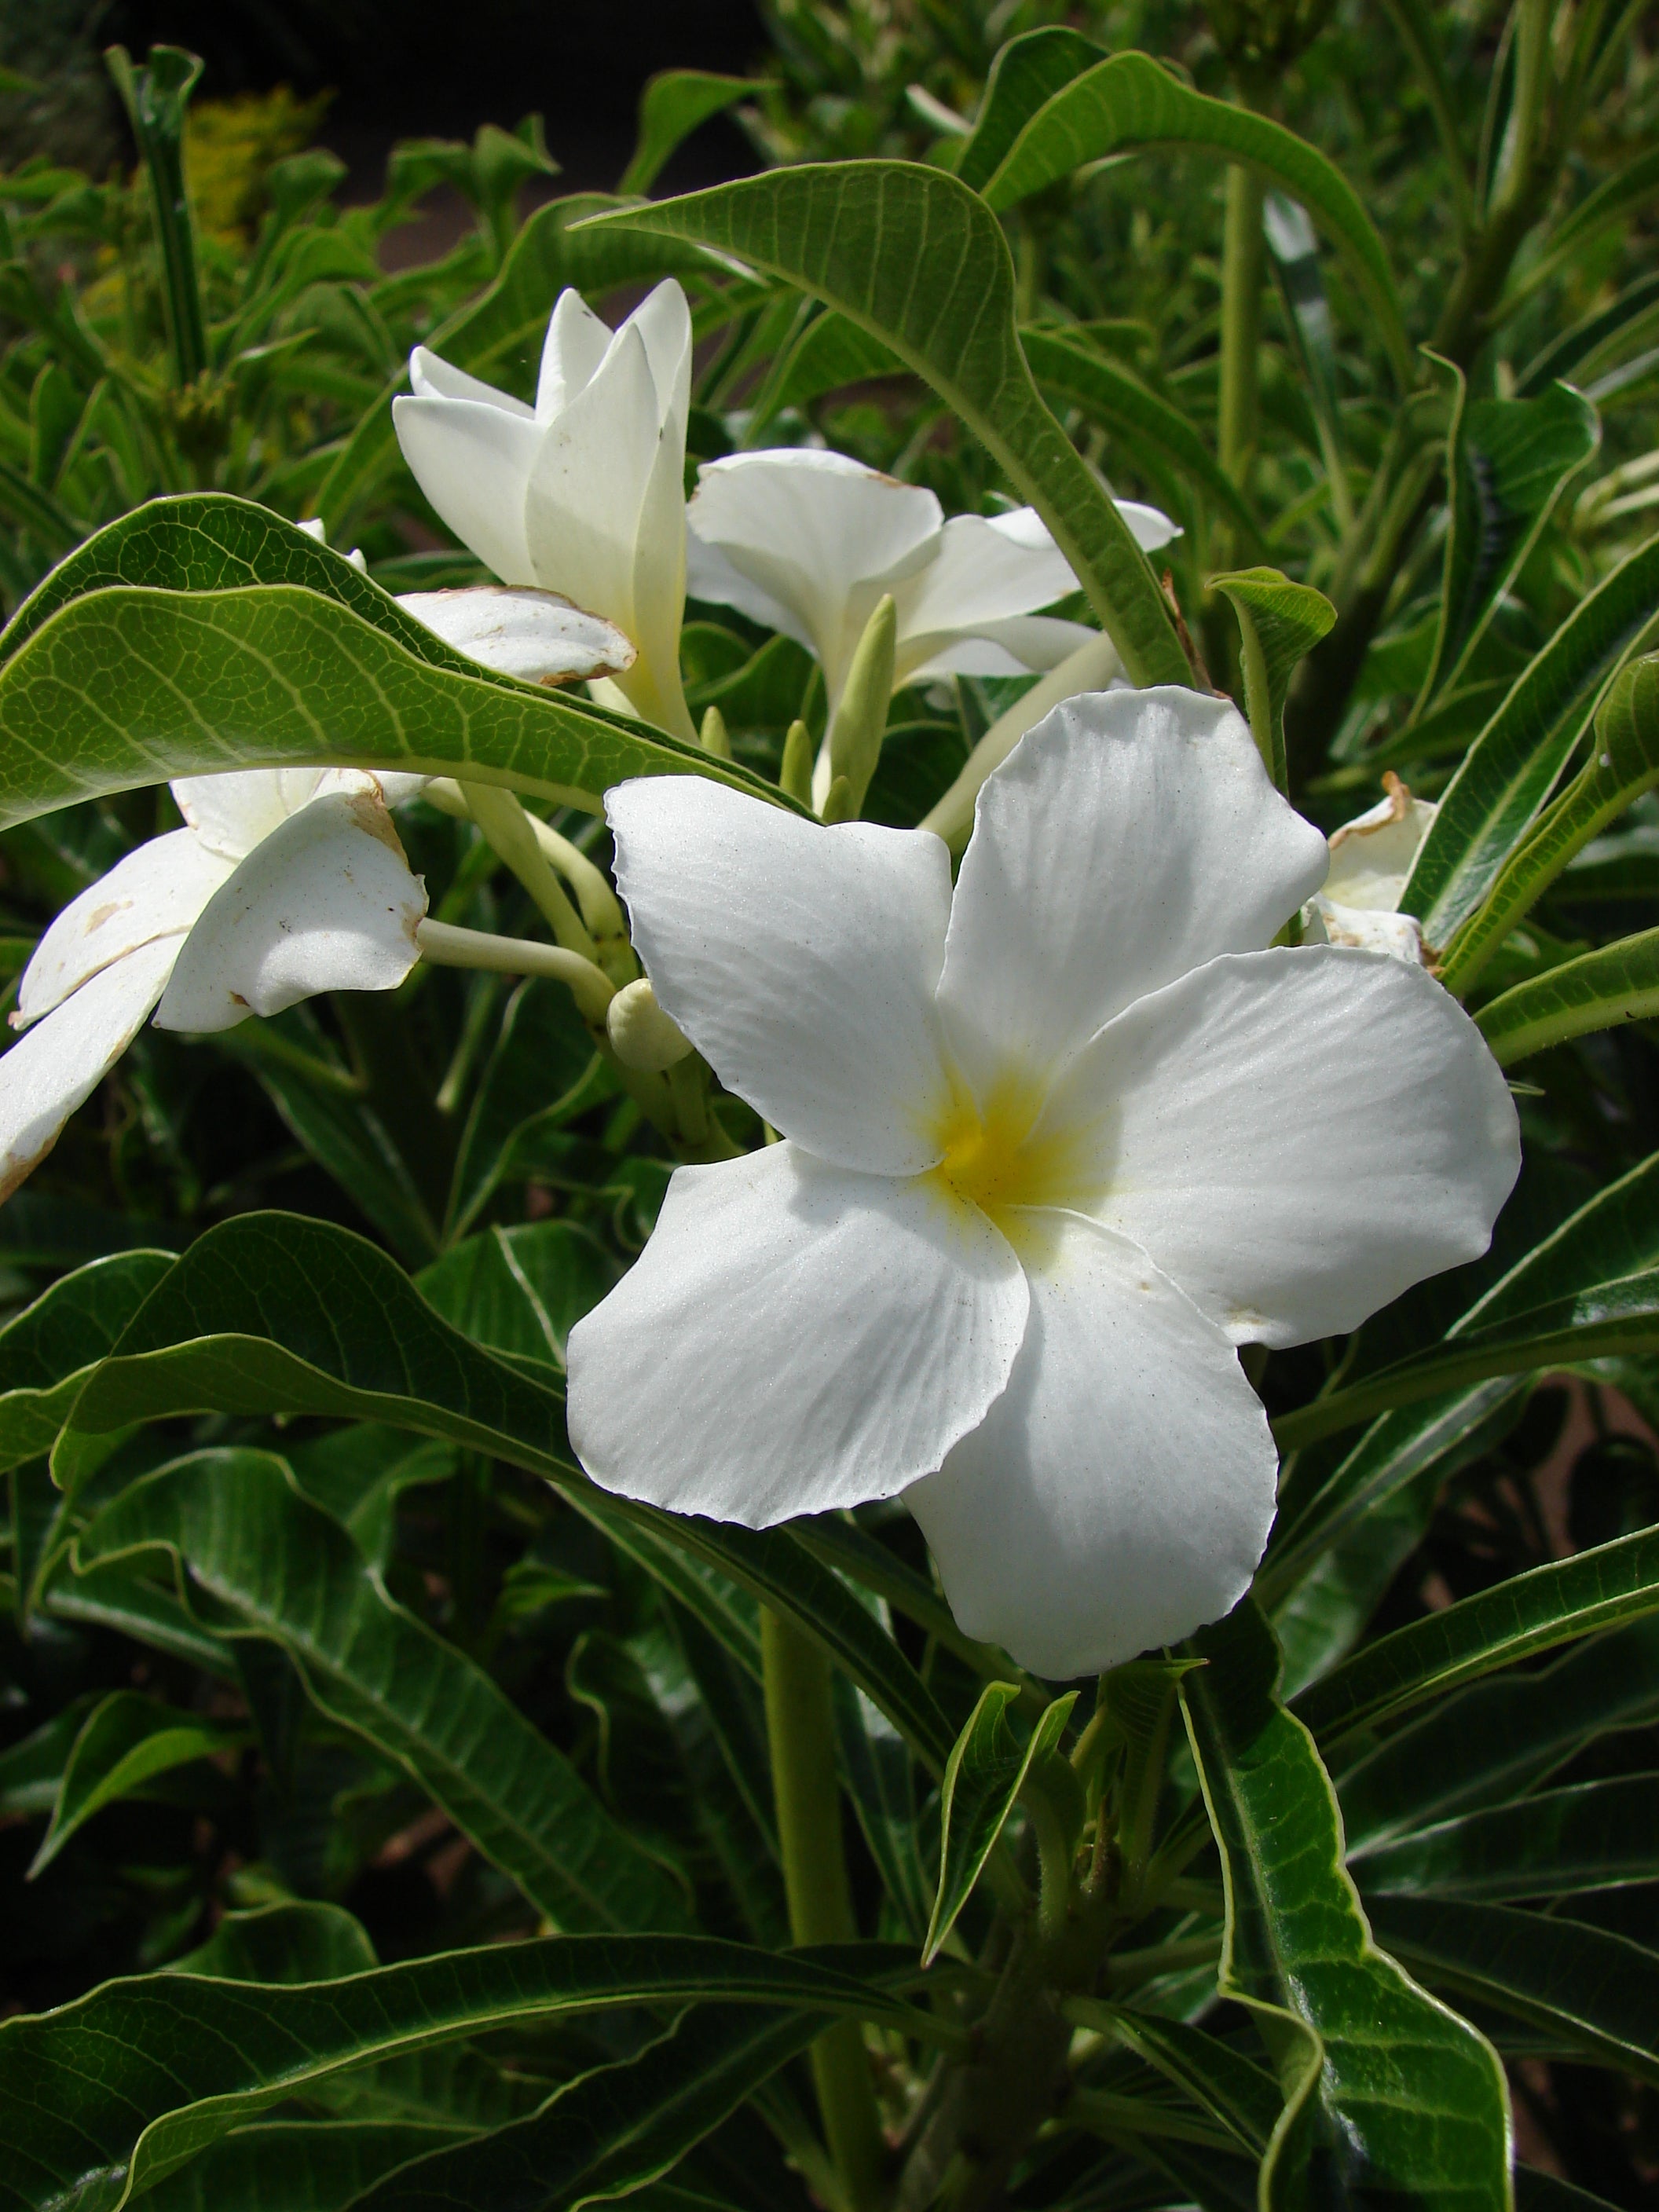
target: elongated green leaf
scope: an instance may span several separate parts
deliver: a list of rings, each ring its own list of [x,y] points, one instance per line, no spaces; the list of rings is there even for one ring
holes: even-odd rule
[[[1219,2120],[1247,2151],[1259,2158],[1266,2154],[1284,2107],[1279,2085],[1271,2075],[1215,2037],[1188,2024],[1129,2009],[1090,2003],[1087,2013],[1091,2021],[1098,2014],[1100,2025],[1182,2090],[1194,2103]]]
[[[1601,1191],[1540,1243],[1453,1323],[1439,1346],[1389,1366],[1315,1401],[1274,1425],[1283,1449],[1337,1432],[1395,1406],[1404,1406],[1495,1376],[1533,1371],[1565,1361],[1650,1347],[1659,1340],[1659,1154]]]
[[[0,827],[80,799],[179,775],[254,767],[340,763],[374,769],[463,775],[594,810],[597,793],[630,775],[706,772],[737,788],[777,799],[776,787],[696,748],[574,698],[494,676],[458,653],[443,661],[429,650],[307,588],[275,585],[187,594],[125,586],[100,590],[64,606],[21,645],[0,670]],[[391,617],[417,628],[387,599]]]
[[[459,1245],[422,1273],[417,1286],[431,1307],[469,1337],[495,1351],[562,1370],[569,1329],[614,1286],[617,1266],[595,1237],[576,1223],[555,1219],[489,1230]]]
[[[1029,1739],[1022,1744],[1007,1723],[1007,1709],[1019,1696],[1016,1686],[993,1682],[986,1687],[952,1748],[944,1777],[941,1816],[941,1860],[939,1886],[923,1948],[923,1964],[930,1963],[948,1936],[978,1879],[1016,1803],[1021,1786],[1035,1759],[1056,1745],[1076,1699],[1076,1692],[1053,1704]]]
[[[1618,1936],[1557,1917],[1530,1913],[1502,1905],[1392,1897],[1376,1900],[1374,1922],[1385,1940],[1435,1983],[1510,2014],[1559,2039],[1564,2046],[1654,2084],[1659,2075],[1659,1955]]]
[[[91,1368],[106,1354],[146,1298],[174,1263],[175,1254],[141,1250],[93,1261],[61,1279],[0,1332],[0,1468],[10,1468],[51,1449],[70,1404]]]
[[[1031,118],[982,188],[987,203],[1000,212],[1012,208],[1086,162],[1115,152],[1176,146],[1249,164],[1304,207],[1344,254],[1401,385],[1409,380],[1407,343],[1385,250],[1357,193],[1325,157],[1291,132],[1246,108],[1195,93],[1146,54],[1126,52],[1102,61],[1052,95]]]
[[[757,422],[767,422],[788,407],[804,408],[824,394],[869,379],[910,374],[906,366],[884,341],[836,312],[817,312],[778,362],[756,406]]]
[[[838,1757],[843,1781],[869,1850],[881,1875],[887,1905],[904,1934],[920,1948],[924,1941],[931,1909],[930,1885],[920,1844],[915,1769],[908,1746],[879,1710],[847,1680],[839,1674],[832,1683]]]
[[[807,2046],[823,2024],[822,2015],[784,2016],[752,2007],[696,2007],[667,2035],[634,2057],[597,2069],[556,2093],[538,2112],[481,2139],[441,2149],[392,2176],[359,2200],[357,2212],[453,2212],[457,2204],[511,2206],[518,2212],[564,2212],[564,2208],[627,2193],[661,2176],[785,2063]]]
[[[276,1989],[173,1972],[113,1982],[58,2011],[0,2024],[0,2126],[11,2153],[0,2179],[0,2205],[37,2212],[111,2212],[239,2123],[284,2098],[309,2094],[348,2069],[497,2029],[545,2024],[599,2010],[720,2000],[874,2019],[933,2039],[932,2020],[848,1972],[857,1948],[839,1947],[824,1965],[812,1953],[773,1954],[707,1937],[653,1936],[560,1937],[458,1952],[331,1981]],[[871,1972],[892,1972],[892,1951],[870,1946]]]
[[[648,80],[641,95],[637,143],[617,189],[622,195],[647,194],[664,166],[682,143],[703,123],[759,88],[751,80],[693,70],[660,71]]]
[[[246,1732],[167,1707],[135,1691],[118,1691],[103,1699],[88,1717],[69,1753],[49,1827],[30,1869],[31,1876],[43,1870],[84,1823],[108,1804],[138,1790],[155,1777],[239,1745],[246,1740]]]
[[[1104,58],[1101,46],[1066,25],[1044,26],[1008,41],[998,51],[989,72],[972,133],[963,146],[954,172],[969,187],[980,191],[1000,166],[1021,131],[1048,100]]]
[[[591,1036],[566,988],[546,981],[528,981],[514,991],[461,1133],[447,1208],[447,1237],[460,1237],[471,1226],[511,1168],[514,1147],[538,1126],[555,1127],[596,1095],[600,1068]]]
[[[1419,916],[1430,945],[1446,947],[1459,925],[1480,905],[1549,794],[1619,665],[1659,626],[1659,538],[1634,551],[1583,601],[1520,676],[1475,741],[1446,791],[1401,897],[1401,909]]]
[[[167,2176],[143,2198],[147,2212],[227,2212],[227,2208],[279,2205],[284,2212],[346,2212],[380,2179],[470,2132],[463,2124],[435,2116],[428,2120],[331,2118],[326,2121],[271,2121],[236,2130],[214,2143],[185,2166]]]
[[[1281,793],[1288,788],[1283,710],[1295,667],[1331,629],[1336,619],[1335,608],[1316,589],[1290,581],[1278,570],[1263,567],[1215,577],[1212,585],[1231,602],[1239,624],[1247,713],[1256,744],[1270,777]]]
[[[1546,1668],[1476,1682],[1394,1733],[1340,1775],[1339,1786],[1350,1849],[1388,1840],[1449,1815],[1504,1801],[1531,1787],[1604,1732],[1643,1723],[1659,1713],[1659,1618],[1649,1616],[1601,1638],[1585,1639]]]
[[[146,1580],[127,1562],[79,1576],[70,1570],[66,1553],[61,1553],[37,1595],[40,1609],[58,1620],[112,1631],[181,1661],[209,1675],[237,1683],[239,1667],[231,1647],[195,1620],[174,1594]]]
[[[224,1915],[207,1942],[172,1965],[174,1972],[264,1985],[289,1984],[337,1979],[374,1969],[380,1963],[365,1930],[352,1915],[338,1905],[313,1900],[284,1902]]]
[[[1500,1066],[1508,1066],[1563,1041],[1659,1014],[1659,932],[1657,928],[1620,940],[1565,963],[1505,992],[1479,1012],[1477,1024]]]
[[[1572,859],[1638,795],[1659,781],[1659,654],[1649,654],[1621,669],[1595,718],[1592,747],[1582,769],[1540,817],[1524,843],[1512,854],[1480,906],[1455,939],[1443,969],[1443,978],[1453,991],[1466,991],[1512,928]]]
[[[1228,1924],[1219,1987],[1261,2014],[1269,2036],[1300,2033],[1302,2059],[1281,2051],[1286,2106],[1262,2161],[1262,2204],[1304,2202],[1306,2159],[1330,2158],[1346,2190],[1407,2195],[1422,2202],[1507,2211],[1509,2119],[1504,2071],[1485,2038],[1424,1991],[1377,1948],[1342,1862],[1342,1833],[1334,1798],[1308,1730],[1277,1701],[1278,1654],[1265,1621],[1249,1600],[1222,1624],[1202,1632],[1193,1647],[1212,1662],[1181,1681],[1190,1740],[1222,1856]]]
[[[0,1815],[15,1818],[51,1812],[58,1795],[70,1753],[89,1711],[100,1701],[94,1692],[76,1698],[27,1735],[0,1753]]]
[[[301,1498],[283,1463],[263,1453],[228,1451],[198,1454],[131,1486],[97,1515],[78,1540],[77,1556],[91,1565],[152,1548],[166,1549],[230,1618],[231,1631],[274,1640],[298,1665],[319,1708],[364,1735],[411,1774],[470,1837],[556,1923],[574,1930],[684,1925],[684,1900],[662,1868],[610,1819],[580,1778],[476,1665],[394,1601],[342,1528]]]
[[[583,194],[560,199],[534,211],[520,229],[495,280],[481,297],[469,302],[432,331],[424,342],[447,361],[523,398],[532,398],[547,322],[561,289],[572,286],[593,301],[616,287],[708,268],[708,258],[695,248],[628,235],[596,234],[572,228],[586,217],[616,204],[605,195]],[[347,542],[354,517],[399,461],[391,401],[406,384],[401,374],[358,422],[319,489],[319,507],[331,538]]]
[[[1565,384],[1552,384],[1533,398],[1468,400],[1462,373],[1456,372],[1457,396],[1447,461],[1449,516],[1435,651],[1418,705],[1419,714],[1443,687],[1456,684],[1504,595],[1509,592],[1566,484],[1600,446],[1600,428],[1595,408]]]
[[[1259,523],[1231,478],[1217,464],[1200,432],[1180,410],[1117,363],[1068,333],[1044,327],[1024,327],[1020,340],[1039,386],[1078,409],[1121,438],[1128,454],[1159,457],[1184,477],[1217,507],[1237,521],[1253,543],[1260,535]]]
[[[1365,1647],[1338,1669],[1304,1691],[1294,1703],[1300,1717],[1322,1740],[1334,1741],[1361,1726],[1374,1725],[1460,1684],[1564,1643],[1659,1609],[1659,1531],[1642,1530],[1561,1561],[1541,1566],[1416,1621]]]
[[[647,208],[596,218],[596,232],[625,226],[722,250],[808,291],[888,344],[906,366],[925,379],[981,441],[1054,532],[1135,682],[1187,682],[1191,675],[1164,601],[1146,561],[1113,504],[1040,398],[1016,335],[1013,267],[1001,228],[979,198],[945,173],[900,162],[852,161],[799,167]]]
[[[1586,384],[1624,343],[1642,334],[1659,312],[1659,277],[1649,274],[1626,287],[1611,303],[1591,313],[1553,339],[1520,374],[1516,389],[1524,397],[1540,392],[1550,380],[1572,377]]]
[[[1499,309],[1501,316],[1583,252],[1593,238],[1623,220],[1659,191],[1659,149],[1650,149],[1601,181],[1551,234],[1543,258],[1528,270],[1523,283]]]
[[[1659,1879],[1659,1775],[1623,1777],[1544,1792],[1433,1825],[1349,1857],[1365,1895],[1398,1894],[1493,1900],[1554,1897]]]

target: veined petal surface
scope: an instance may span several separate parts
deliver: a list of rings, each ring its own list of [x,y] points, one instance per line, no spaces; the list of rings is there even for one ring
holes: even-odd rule
[[[577,608],[555,592],[520,586],[483,586],[400,595],[398,603],[433,633],[493,670],[530,682],[550,684],[621,673],[633,664],[635,647],[615,624]]]
[[[233,1027],[251,1012],[270,1016],[308,995],[327,989],[388,990],[402,981],[417,957],[414,934],[427,908],[423,883],[411,873],[382,801],[371,792],[332,792],[304,806],[261,843],[213,896],[182,948],[156,1017],[159,1026],[197,1033]]]
[[[1233,1339],[1285,1346],[1346,1331],[1417,1280],[1480,1255],[1520,1168],[1516,1113],[1502,1075],[1470,1018],[1426,972],[1378,953],[1318,945],[1221,957],[1131,1007],[1101,1032],[1051,1096],[1036,1134],[1065,1129],[1081,1176],[1103,1194],[1088,1210],[1139,1243]]]
[[[1024,1234],[1031,1302],[1026,1334],[1006,1391],[935,1473],[905,1493],[927,1538],[957,1621],[968,1634],[1004,1646],[1019,1663],[1051,1680],[1096,1673],[1224,1614],[1249,1585],[1273,1516],[1278,1459],[1264,1412],[1224,1334],[1128,1240],[1072,1214],[1030,1217],[1039,1259]]]
[[[17,1006],[25,1024],[45,1016],[101,969],[155,939],[182,934],[191,927],[215,891],[230,874],[234,863],[210,850],[190,829],[184,829],[147,841],[63,908],[46,932],[21,977]]]
[[[0,1200],[9,1195],[52,1148],[69,1116],[82,1104],[131,1043],[163,990],[182,940],[173,935],[152,940],[100,970],[18,1040],[0,1059]]]
[[[525,518],[526,490],[544,433],[528,410],[505,404],[505,394],[491,393],[492,404],[476,398],[400,396],[393,401],[394,426],[405,460],[425,495],[447,526],[506,585],[528,586],[544,581],[532,566]]]
[[[1091,694],[1065,702],[1024,737],[982,787],[955,896],[939,1001],[949,1038],[968,1077],[984,1095],[1012,1060],[1033,1071],[1057,1069],[1122,1008],[1219,953],[1260,949],[1321,884],[1328,860],[1327,841],[1273,790],[1246,724],[1229,702],[1174,687]]]
[[[807,1150],[847,1168],[891,1176],[920,1173],[942,1157],[936,1132],[950,1101],[933,1005],[951,906],[947,848],[930,834],[851,823],[827,828],[699,778],[639,778],[610,792],[606,811],[617,840],[617,882],[630,913],[633,936],[660,1006],[705,1054],[724,1084]]]
[[[678,1170],[651,1241],[624,1280],[572,1330],[568,1345],[568,1422],[577,1457],[600,1486],[670,1509],[763,1528],[790,1517],[893,1495],[940,1464],[954,1443],[977,1425],[1006,1383],[1027,1324],[1025,1275],[1007,1243],[977,1210],[950,1202],[923,1181],[846,1173],[781,1143],[722,1164]]]

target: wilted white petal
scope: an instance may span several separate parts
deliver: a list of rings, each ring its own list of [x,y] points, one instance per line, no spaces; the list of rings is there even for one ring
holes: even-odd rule
[[[631,781],[610,792],[606,811],[617,839],[617,881],[630,914],[633,939],[662,1007],[702,1050],[722,1080],[779,1128],[823,1158],[860,1170],[901,1175],[921,1171],[941,1157],[935,1131],[949,1101],[933,1004],[950,908],[950,863],[944,842],[928,834],[854,822],[828,829],[703,779],[673,777]]]
[[[1132,1243],[1075,1216],[1042,1218],[1042,1258],[1028,1261],[1031,1304],[1026,1334],[1006,1391],[935,1474],[905,1493],[934,1553],[954,1614],[967,1633],[1004,1646],[1018,1662],[1052,1680],[1096,1673],[1224,1614],[1248,1587],[1273,1520],[1278,1460],[1265,1413],[1224,1335]]]
[[[983,1091],[1012,1057],[1037,1071],[1054,1067],[1127,1004],[1221,952],[1261,948],[1318,885],[1326,867],[1327,841],[1273,789],[1247,726],[1230,703],[1174,687],[1089,694],[1063,704],[1024,736],[981,789],[952,908],[939,1004],[953,1047],[969,1078]]]
[[[781,1143],[730,1163],[677,1170],[652,1241],[622,1284],[570,1333],[568,1404],[570,1439],[583,1465],[600,1485],[665,1507],[762,1527],[791,1516],[893,1495],[939,1463],[1003,1389],[1024,1330],[1028,1297],[1024,1273],[1004,1239],[973,1210],[948,1204],[921,1182],[846,1173]]]
[[[234,863],[210,851],[188,828],[152,839],[128,855],[62,910],[46,932],[23,973],[17,1004],[24,1024],[40,1018],[108,964],[158,938],[181,934],[191,926],[214,892],[230,873]]]
[[[495,393],[495,404],[472,398],[398,397],[393,403],[394,427],[405,459],[422,492],[447,526],[506,584],[531,586],[541,581],[532,563],[525,518],[526,486],[544,434],[529,411]]]
[[[1382,801],[1335,831],[1330,839],[1331,863],[1324,889],[1327,897],[1346,908],[1391,912],[1397,908],[1407,882],[1438,811],[1437,805],[1415,799],[1395,775],[1385,776],[1389,793]]]
[[[203,1033],[235,1025],[251,1012],[269,1016],[319,990],[387,990],[400,983],[417,958],[415,933],[427,907],[423,884],[410,872],[384,805],[373,793],[332,792],[305,806],[263,841],[215,895],[184,945],[157,1015],[158,1026]]]
[[[1416,965],[1424,964],[1420,922],[1412,915],[1342,905],[1322,893],[1316,896],[1304,912],[1304,942],[1310,944],[1326,943],[1381,952]]]
[[[398,603],[434,634],[493,670],[531,682],[551,684],[621,672],[633,663],[635,650],[627,636],[612,623],[582,611],[556,593],[522,586],[487,586],[401,595]]]
[[[456,368],[424,346],[416,348],[410,356],[410,369],[411,389],[416,398],[447,398],[480,404],[522,418],[533,417],[535,410],[514,397]]]
[[[82,1104],[130,1044],[162,992],[180,942],[177,936],[155,939],[106,966],[58,1006],[0,1057],[0,1200],[10,1194],[53,1146],[66,1119]]]
[[[1221,957],[1128,1008],[1088,1047],[1050,1098],[1037,1133],[1066,1131],[1077,1173],[1103,1194],[1088,1210],[1136,1242],[1237,1340],[1287,1345],[1347,1331],[1417,1280],[1480,1255],[1519,1169],[1519,1126],[1505,1081],[1472,1021],[1425,971],[1373,953],[1315,946]]]

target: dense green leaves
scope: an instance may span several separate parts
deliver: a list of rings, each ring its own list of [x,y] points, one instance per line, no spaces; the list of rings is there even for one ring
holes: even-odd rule
[[[1639,1774],[1543,1792],[1427,1826],[1350,1859],[1366,1895],[1389,1894],[1498,1900],[1565,1895],[1659,1879],[1659,1777]]]
[[[598,229],[624,226],[721,250],[801,287],[882,340],[961,416],[1053,531],[1137,682],[1186,681],[1189,672],[1164,603],[1128,528],[1039,398],[1015,331],[1013,271],[1005,237],[982,203],[949,175],[901,163],[815,165],[596,220]]]
[[[38,1874],[56,1856],[76,1830],[108,1803],[139,1790],[153,1778],[234,1747],[245,1740],[242,1731],[168,1708],[136,1692],[114,1692],[88,1716],[68,1752],[46,1833],[30,1869]]]
[[[1262,2203],[1287,2205],[1309,2202],[1310,2160],[1333,2161],[1346,2187],[1429,2196],[1440,2203],[1503,2208],[1508,2202],[1509,2128],[1505,2084],[1497,2057],[1476,2031],[1427,1996],[1376,1948],[1342,1862],[1341,1829],[1332,1790],[1307,1729],[1277,1702],[1278,1656],[1267,1625],[1248,1601],[1224,1623],[1200,1635],[1193,1646],[1210,1664],[1183,1679],[1180,1690],[1210,1814],[1221,1849],[1229,1917],[1219,1986],[1262,2014],[1280,2049],[1286,2106],[1263,2164]]]
[[[1030,1736],[1023,1744],[1010,1728],[1006,1712],[1019,1693],[1014,1685],[988,1684],[952,1749],[944,1778],[941,1812],[941,1862],[938,1890],[923,1948],[923,1963],[930,1962],[945,1942],[999,1838],[1033,1765],[1054,1751],[1076,1699],[1075,1692],[1050,1705]]]

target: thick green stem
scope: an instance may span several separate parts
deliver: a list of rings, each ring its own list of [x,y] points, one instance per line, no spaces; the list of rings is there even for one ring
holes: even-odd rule
[[[856,1936],[842,1842],[839,1792],[836,1771],[830,1662],[821,1648],[793,1625],[763,1608],[762,1642],[766,1711],[776,1814],[792,1936],[796,1943],[845,1942]],[[826,2032],[811,2047],[812,2069],[824,2130],[848,2212],[866,2212],[881,2203],[884,2148],[868,2058],[858,2024],[848,2021]]]
[[[1218,441],[1221,465],[1241,491],[1244,491],[1257,434],[1257,402],[1264,255],[1262,215],[1264,185],[1259,171],[1236,164],[1228,171],[1222,281],[1220,380]]]

